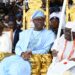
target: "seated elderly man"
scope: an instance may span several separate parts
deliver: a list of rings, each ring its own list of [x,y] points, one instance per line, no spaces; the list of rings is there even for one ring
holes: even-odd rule
[[[47,75],[75,75],[75,31],[74,33],[75,29],[72,28],[75,28],[75,21],[74,23],[70,22],[69,21],[66,25],[66,29],[65,27],[64,33],[59,39],[59,41],[55,42],[55,43],[52,48],[53,52],[54,60],[52,64],[51,65],[48,70]],[[72,29],[72,33],[71,31]]]
[[[32,54],[44,54],[48,53],[50,48],[51,48],[51,46],[54,41],[55,37],[53,32],[49,30],[46,30],[44,27],[45,23],[44,25],[45,21],[45,17],[43,12],[39,10],[37,10],[37,12],[36,10],[32,16],[33,22],[35,26],[36,27],[26,30],[24,30],[24,31],[20,33],[20,37],[15,49],[15,51],[16,55],[12,56],[9,57],[4,59],[1,63],[0,70],[0,75],[31,75],[31,66],[29,61],[29,57],[30,58]]]

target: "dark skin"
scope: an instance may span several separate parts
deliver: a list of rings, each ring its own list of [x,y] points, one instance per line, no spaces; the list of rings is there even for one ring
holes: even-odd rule
[[[53,57],[56,57],[58,52],[57,50],[56,52],[55,48],[52,52]]]
[[[8,23],[8,28],[6,25],[5,30],[8,31],[13,30],[13,29],[15,25],[16,24],[12,21]]]
[[[71,41],[71,29],[69,28],[65,28],[64,31],[65,39],[69,41]],[[59,51],[53,50],[52,53],[53,56],[56,57],[58,52]]]
[[[46,18],[40,17],[39,18],[33,19],[34,24],[35,26],[34,30],[39,31],[41,31],[45,25],[44,23],[45,19]]]
[[[75,42],[75,32],[72,32],[73,39]],[[75,61],[75,58],[71,58],[70,61]]]
[[[35,24],[34,30],[39,31],[43,30],[43,29],[45,25],[44,23],[45,19],[46,18],[40,17],[39,18],[33,19],[34,26]],[[31,49],[29,52],[29,50],[25,52],[24,53],[23,51],[21,55],[24,60],[29,60],[30,56],[31,58],[32,53]]]
[[[74,41],[75,39],[75,32],[72,32],[73,38]]]
[[[71,41],[72,40],[71,37],[71,29],[69,28],[65,28],[64,30],[65,38],[66,40]]]
[[[46,0],[42,0],[42,6],[41,6],[45,11],[46,5]]]
[[[29,60],[30,56],[31,58],[32,52],[33,51],[25,51],[27,52],[22,52],[22,54],[21,55],[24,60]]]
[[[58,30],[59,22],[59,21],[56,17],[51,19],[50,20],[50,27],[55,30]],[[53,50],[52,53],[53,56],[56,57],[58,52],[59,51]]]
[[[9,21],[9,16],[7,15],[5,17],[4,15],[4,20],[7,24]]]
[[[0,35],[1,37],[4,27],[4,25],[1,21],[0,23]]]
[[[58,19],[54,18],[55,19],[51,19],[50,22],[50,26],[54,29],[58,29],[59,21]]]
[[[59,24],[59,18],[55,17],[54,17],[50,19],[50,23],[49,28],[57,35],[58,28]]]

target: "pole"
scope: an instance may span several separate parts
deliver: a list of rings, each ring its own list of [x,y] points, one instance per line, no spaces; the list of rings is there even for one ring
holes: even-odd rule
[[[49,0],[46,0],[46,27],[48,30],[49,26]]]
[[[26,26],[25,19],[26,16],[25,13],[26,15],[25,10],[25,1],[23,1],[23,31],[25,28],[25,24]]]
[[[62,10],[60,17],[59,27],[58,30],[57,39],[59,39],[61,32],[62,25],[63,21],[63,17],[65,12],[67,1],[68,0],[64,0]]]
[[[55,42],[54,43],[56,46],[57,48],[59,37],[60,37],[62,25],[63,21],[63,17],[66,10],[66,8],[67,0],[64,0],[62,10],[60,18],[60,21],[58,31],[57,37]],[[52,59],[53,64],[51,65],[55,65],[56,60],[57,62],[57,57],[53,57],[53,61]],[[58,51],[56,47],[55,50],[57,50]]]

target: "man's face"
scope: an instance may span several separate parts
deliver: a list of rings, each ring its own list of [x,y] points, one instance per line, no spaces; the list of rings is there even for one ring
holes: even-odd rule
[[[58,19],[54,18],[55,19],[50,20],[50,27],[52,27],[54,29],[58,29],[59,23]]]
[[[64,29],[65,39],[70,41],[71,39],[71,28],[66,28]]]
[[[4,19],[4,20],[7,24],[9,21],[9,16],[5,16]]]
[[[33,20],[33,24],[34,22],[35,28],[33,29],[40,31],[38,30],[42,30],[45,25],[44,23],[45,19],[42,17],[34,19]]]

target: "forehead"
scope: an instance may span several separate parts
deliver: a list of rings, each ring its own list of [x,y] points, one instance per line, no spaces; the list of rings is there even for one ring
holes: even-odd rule
[[[66,28],[66,26],[64,30],[67,32],[70,32],[71,30],[71,28]]]
[[[71,30],[71,28],[65,27],[66,30]]]
[[[34,19],[32,20],[44,20],[44,17],[38,17]]]

